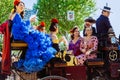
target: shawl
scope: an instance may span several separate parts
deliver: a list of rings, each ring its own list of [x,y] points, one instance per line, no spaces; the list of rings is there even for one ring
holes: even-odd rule
[[[0,25],[0,33],[4,34],[3,43],[2,56],[2,72],[1,70],[2,74],[8,74],[9,76],[10,72],[11,61],[10,54],[10,35],[9,24],[9,20],[6,21]]]

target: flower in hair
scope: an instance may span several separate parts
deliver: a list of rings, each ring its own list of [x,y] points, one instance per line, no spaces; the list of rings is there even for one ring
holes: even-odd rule
[[[40,24],[40,26],[45,27],[45,22],[42,21]]]
[[[73,29],[71,29],[70,32],[72,35],[74,33]]]
[[[18,5],[20,1],[21,0],[14,0],[14,6]]]
[[[56,23],[58,23],[58,20],[55,18],[54,17],[51,21],[51,22]]]

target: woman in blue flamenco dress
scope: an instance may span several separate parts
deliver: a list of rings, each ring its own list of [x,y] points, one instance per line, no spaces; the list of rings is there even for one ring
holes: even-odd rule
[[[52,46],[51,38],[47,35],[44,33],[40,32],[37,30],[33,29],[31,25],[30,26],[30,22],[35,21],[35,18],[31,18],[33,19],[27,21],[23,21],[24,10],[25,4],[22,2],[18,0],[15,0],[14,3],[14,10],[11,15],[10,18],[11,19],[13,23],[12,28],[12,34],[15,40],[21,40],[27,43],[28,45],[28,47],[25,55],[25,59],[20,58],[18,61],[19,62],[14,63],[15,68],[17,69],[28,73],[37,72],[43,69],[46,64],[53,58],[54,58],[54,56],[56,52],[56,51]]]

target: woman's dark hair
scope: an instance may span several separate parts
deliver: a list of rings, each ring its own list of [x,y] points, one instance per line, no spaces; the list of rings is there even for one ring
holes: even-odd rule
[[[17,6],[21,3],[23,3],[25,5],[22,1],[20,2],[15,6],[14,5],[14,9],[13,13],[17,12],[16,11],[16,6]],[[23,19],[24,17],[24,12],[23,10],[20,14]]]
[[[37,30],[43,30],[44,27],[40,25],[37,27]]]
[[[43,30],[45,26],[45,22],[41,21],[43,22],[40,22],[39,27],[38,25],[37,30],[39,30],[43,31]]]
[[[72,41],[74,38],[74,34],[72,33],[74,33],[77,28],[78,30],[78,27],[74,27],[71,31],[72,35],[71,33],[71,37]],[[80,34],[79,35],[80,37]]]
[[[50,26],[49,30],[55,32],[57,27],[57,23],[52,22]]]

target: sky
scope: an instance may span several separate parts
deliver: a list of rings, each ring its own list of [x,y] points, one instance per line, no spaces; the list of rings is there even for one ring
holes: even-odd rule
[[[20,0],[23,1],[25,4],[26,8],[32,9],[34,3],[37,3],[37,0]]]
[[[109,18],[112,26],[116,35],[116,37],[118,37],[120,33],[120,20],[119,22],[120,16],[120,6],[119,8],[120,4],[120,0],[95,0],[97,4],[96,5],[97,10],[94,15],[95,20],[96,19],[100,16],[101,12],[101,8],[102,10],[103,8],[106,4],[106,2],[111,9],[111,12]]]
[[[111,6],[111,12],[112,12],[109,17],[110,21],[116,35],[116,37],[118,37],[120,33],[120,20],[119,22],[120,16],[120,9],[119,4],[120,6],[120,0],[94,0],[96,1],[96,5],[97,11],[93,14],[91,16],[96,19],[100,16],[101,12],[101,8],[102,10],[103,8],[106,4],[107,3],[110,8]],[[33,9],[32,8],[33,4],[37,2],[37,0],[21,0],[25,3],[26,7],[27,8]]]

